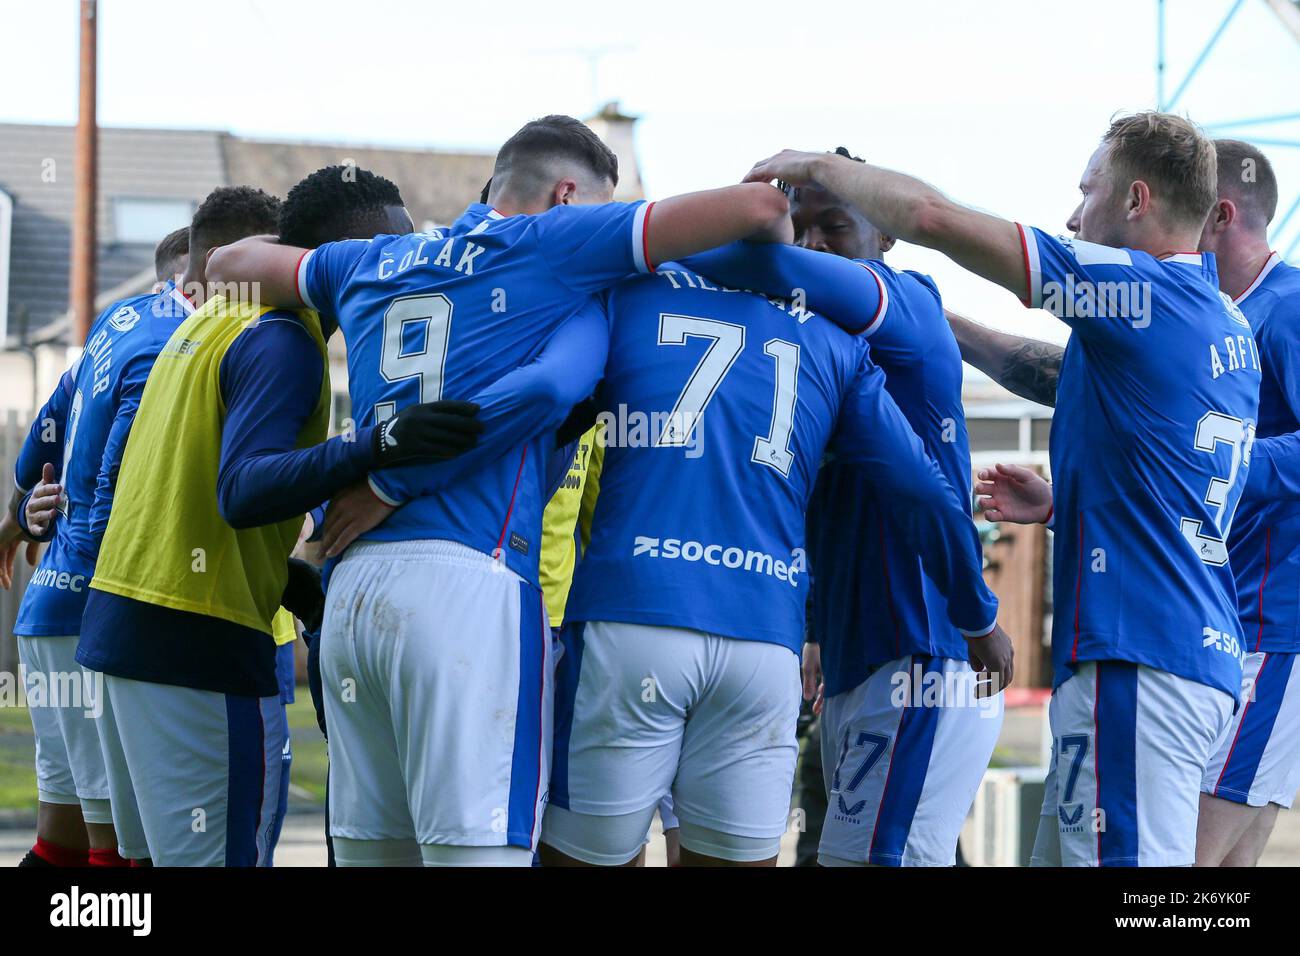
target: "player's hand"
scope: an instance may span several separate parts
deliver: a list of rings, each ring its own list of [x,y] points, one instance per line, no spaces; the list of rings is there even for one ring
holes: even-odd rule
[[[0,519],[0,588],[7,590],[12,589],[14,567],[18,551],[26,545],[26,559],[29,566],[35,567],[39,550],[39,544],[26,537],[17,521],[9,511],[5,510]]]
[[[396,509],[384,502],[375,495],[367,480],[363,479],[340,492],[331,499],[322,531],[321,546],[326,559],[335,557],[348,547],[358,536],[379,525]]]
[[[1028,524],[1046,522],[1050,516],[1053,502],[1052,486],[1042,476],[1023,466],[998,464],[992,469],[981,469],[978,473],[978,481],[975,488],[980,508],[989,520]]]
[[[33,537],[44,537],[52,526],[58,511],[64,489],[55,480],[53,465],[47,462],[43,466],[41,482],[36,485],[28,499],[25,512],[25,519],[28,530]]]
[[[803,646],[801,671],[803,699],[813,702],[813,714],[820,714],[822,706],[823,678],[821,665],[820,644],[808,641]]]
[[[325,600],[321,582],[321,573],[308,562],[290,557],[288,561],[288,578],[280,603],[303,623],[305,629],[319,634],[324,612]]]
[[[999,624],[995,626],[992,632],[981,638],[966,638],[970,665],[977,673],[977,697],[995,696],[1012,683],[1014,672],[1014,653],[1011,640]]]
[[[381,468],[403,463],[422,461],[439,461],[453,458],[474,447],[483,428],[483,423],[476,418],[480,407],[474,402],[445,400],[408,406],[380,425],[374,432],[374,449],[376,466]]]
[[[816,183],[816,169],[826,157],[825,153],[805,152],[787,149],[756,164],[744,178],[743,182],[753,182],[770,183],[775,180],[791,186],[802,186]]]

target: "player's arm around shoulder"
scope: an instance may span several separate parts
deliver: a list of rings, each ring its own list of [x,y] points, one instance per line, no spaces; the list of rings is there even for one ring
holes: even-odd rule
[[[901,356],[910,363],[922,362],[930,346],[936,342],[951,339],[953,334],[945,317],[942,298],[935,281],[928,275],[914,271],[895,269],[880,259],[869,260],[852,260],[879,288],[880,305],[877,316],[866,331],[876,348],[887,348],[895,361]]]
[[[211,251],[206,268],[208,282],[233,288],[248,289],[248,295],[233,296],[227,295],[227,299],[239,298],[266,305],[283,308],[298,308],[304,303],[298,284],[299,265],[309,250],[280,244],[277,237],[264,235],[248,237]]]
[[[941,251],[965,268],[1003,286],[1025,300],[1028,293],[1028,280],[1020,230],[1015,223],[962,205],[917,178],[836,155],[787,150],[756,164],[746,177],[747,182],[781,181],[793,186],[817,185],[853,203],[885,234]]]
[[[675,260],[743,239],[789,243],[794,236],[789,217],[789,204],[783,192],[765,183],[746,183],[738,185],[680,195],[654,203],[648,212],[645,227],[646,258],[650,264]]]

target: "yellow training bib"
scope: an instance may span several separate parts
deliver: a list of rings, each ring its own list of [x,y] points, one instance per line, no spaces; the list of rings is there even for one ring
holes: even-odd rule
[[[150,372],[126,447],[92,587],[148,603],[220,618],[269,634],[287,579],[286,562],[301,529],[301,517],[238,531],[227,524],[218,511],[217,485],[225,411],[219,380],[221,363],[230,346],[271,308],[231,303],[216,295],[175,330]],[[304,310],[294,314],[318,344],[325,370],[316,407],[297,438],[300,449],[326,440],[331,396],[326,345],[316,313]]]

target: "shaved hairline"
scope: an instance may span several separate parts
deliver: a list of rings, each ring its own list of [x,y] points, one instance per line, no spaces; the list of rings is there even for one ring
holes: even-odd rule
[[[515,195],[532,199],[549,190],[562,179],[571,179],[581,184],[593,187],[604,187],[612,185],[610,177],[601,175],[580,159],[559,153],[553,153],[547,155],[527,158],[517,157],[513,161],[494,168],[489,191],[489,200],[505,192]]]

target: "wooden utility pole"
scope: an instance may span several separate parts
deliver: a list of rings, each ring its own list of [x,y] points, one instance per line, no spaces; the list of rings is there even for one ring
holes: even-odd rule
[[[70,285],[70,306],[73,313],[74,344],[84,344],[94,315],[96,258],[97,154],[96,90],[97,84],[97,0],[80,0],[80,15],[79,114],[75,137],[75,155],[74,166],[75,184]]]

